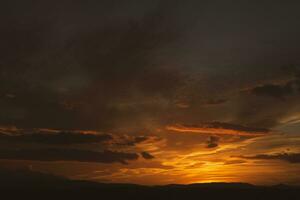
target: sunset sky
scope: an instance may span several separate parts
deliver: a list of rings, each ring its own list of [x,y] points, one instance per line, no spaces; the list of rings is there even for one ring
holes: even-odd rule
[[[55,0],[5,0],[0,3],[0,36],[1,40],[0,59],[0,166],[12,169],[25,169],[49,173],[74,179],[90,180],[108,183],[131,183],[153,185],[178,183],[182,184],[216,182],[244,182],[261,185],[290,184],[300,186],[300,1],[238,0],[189,0],[185,1],[167,0]]]

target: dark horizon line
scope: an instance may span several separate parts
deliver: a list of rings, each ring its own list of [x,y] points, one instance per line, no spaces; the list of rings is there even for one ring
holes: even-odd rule
[[[16,183],[13,181],[22,182],[34,183],[37,181],[41,181],[41,179],[43,183],[52,183],[53,181],[57,181],[60,183],[71,183],[78,184],[83,183],[97,185],[101,186],[105,185],[110,186],[131,186],[155,188],[156,187],[175,187],[179,188],[192,187],[215,187],[220,188],[225,187],[233,188],[237,187],[250,188],[272,188],[276,187],[283,188],[300,188],[300,183],[290,184],[285,183],[281,183],[269,185],[264,185],[256,184],[245,182],[198,182],[186,184],[179,183],[159,184],[144,184],[125,182],[103,182],[92,180],[74,179],[41,171],[37,171],[25,168],[21,169],[9,169],[4,167],[0,167],[0,175],[2,176],[3,182],[7,181],[13,184]]]

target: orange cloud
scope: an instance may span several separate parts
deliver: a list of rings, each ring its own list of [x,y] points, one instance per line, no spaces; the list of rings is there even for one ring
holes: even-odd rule
[[[268,129],[263,129],[246,127],[238,125],[216,122],[211,123],[203,124],[199,126],[195,126],[181,125],[179,124],[166,126],[166,130],[178,132],[189,133],[209,134],[218,135],[225,135],[246,136],[250,136],[254,137],[258,136],[262,136],[266,135],[269,131]]]

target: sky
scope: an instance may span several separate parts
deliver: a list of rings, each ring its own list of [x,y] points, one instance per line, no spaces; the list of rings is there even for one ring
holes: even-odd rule
[[[15,169],[26,169],[49,173],[70,178],[111,183],[131,183],[151,185],[178,183],[182,184],[216,182],[244,182],[261,185],[289,184],[300,185],[300,41],[300,3],[296,1],[279,1],[189,0],[185,1],[167,0],[84,0],[37,1],[5,0],[0,2],[0,111],[0,166]]]

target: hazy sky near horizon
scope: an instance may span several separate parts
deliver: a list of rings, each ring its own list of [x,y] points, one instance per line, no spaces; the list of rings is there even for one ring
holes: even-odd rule
[[[0,41],[0,165],[12,168],[23,168],[52,173],[76,179],[84,179],[105,182],[120,182],[146,184],[190,183],[199,182],[246,182],[258,184],[300,184],[300,20],[300,3],[296,1],[277,1],[189,0],[185,1],[167,0],[85,0],[35,1],[5,0],[0,2]]]

